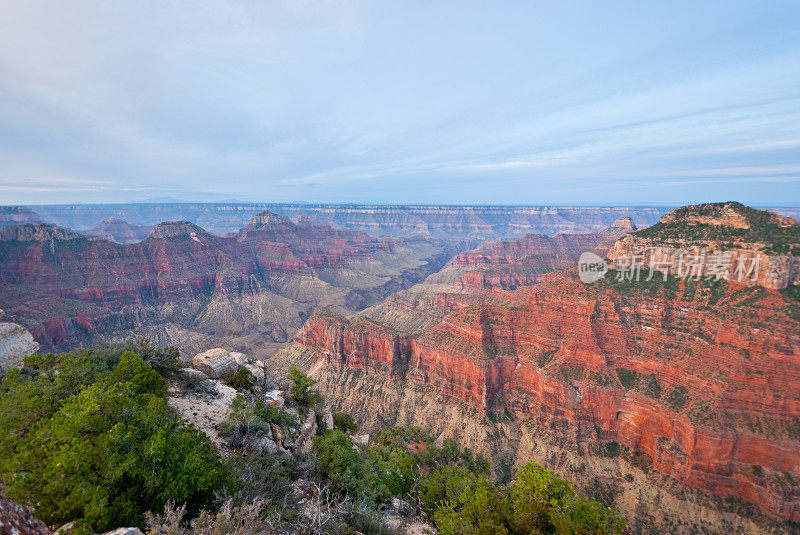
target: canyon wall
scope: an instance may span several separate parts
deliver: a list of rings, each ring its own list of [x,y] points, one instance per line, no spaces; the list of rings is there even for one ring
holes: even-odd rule
[[[664,274],[698,278],[710,277],[736,281],[746,284],[755,284],[774,289],[782,289],[800,284],[800,222],[790,217],[785,217],[769,212],[754,210],[738,203],[724,203],[697,205],[672,211],[661,218],[657,224],[647,229],[627,236],[616,243],[609,255],[613,266],[631,272],[636,269],[653,266]]]
[[[800,320],[800,305],[777,292],[758,287],[678,282],[670,289],[658,284],[635,290],[618,281],[586,286],[571,273],[551,273],[537,286],[494,295],[480,306],[456,307],[436,325],[412,336],[358,317],[352,320],[330,316],[313,316],[295,338],[298,345],[312,350],[330,366],[364,371],[369,376],[385,376],[393,382],[418,383],[473,408],[479,415],[502,418],[509,414],[528,422],[536,431],[565,440],[590,454],[603,443],[649,459],[647,464],[661,474],[706,493],[752,503],[767,516],[782,521],[800,521]]]
[[[515,242],[497,242],[458,256],[441,271],[417,285],[351,317],[315,314],[297,334],[294,345],[276,356],[276,367],[295,361],[313,369],[324,393],[361,418],[367,427],[394,423],[422,425],[444,436],[455,436],[493,457],[501,470],[532,459],[579,483],[585,492],[621,506],[638,532],[650,529],[728,533],[791,532],[800,520],[800,306],[794,286],[780,287],[719,278],[628,277],[624,270],[611,269],[601,280],[584,285],[575,269],[540,274],[533,285],[525,285],[517,273],[553,270],[553,244],[540,237],[527,237]],[[756,219],[779,227],[735,227],[738,217],[698,222],[708,208],[703,206],[665,218],[685,230],[697,223],[721,236],[738,236],[735,247],[770,254],[794,245],[794,223],[758,212]],[[614,246],[595,241],[595,252],[618,250],[620,243],[660,244],[664,228],[624,235]],[[507,269],[513,284],[486,282],[484,275],[499,265]],[[574,265],[577,248],[592,250],[592,242],[582,242],[567,256]],[[481,276],[479,285],[463,278],[472,268]],[[763,228],[774,240],[763,244]],[[712,210],[731,208],[721,203]]]
[[[446,260],[442,246],[423,239],[376,239],[358,231],[338,230],[305,222],[295,223],[284,217],[264,212],[231,237],[217,237],[188,222],[160,223],[144,241],[125,245],[86,236],[53,225],[35,224],[5,227],[0,232],[0,301],[10,317],[30,330],[44,350],[62,350],[93,342],[98,337],[144,335],[194,351],[222,338],[243,349],[268,349],[291,338],[317,305],[344,312],[356,311],[416,282],[441,266]]]

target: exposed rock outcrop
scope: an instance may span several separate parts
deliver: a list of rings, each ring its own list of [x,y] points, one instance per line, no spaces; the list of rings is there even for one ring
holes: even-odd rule
[[[646,266],[655,266],[659,271],[679,276],[716,277],[748,284],[757,284],[774,289],[780,289],[800,283],[800,223],[793,219],[762,210],[756,210],[734,202],[685,206],[669,212],[654,226],[630,235],[616,243],[608,258],[614,261],[612,266],[629,268],[634,262]]]
[[[30,332],[19,325],[14,323],[7,323],[0,321],[0,371],[23,366],[23,359],[38,351],[40,345],[35,342]],[[2,320],[4,315],[3,310],[0,310],[0,320]]]
[[[616,220],[609,228],[597,233],[561,233],[551,237],[543,234],[530,234],[513,241],[495,241],[485,242],[476,249],[458,254],[444,269],[429,278],[430,282],[460,283],[463,288],[470,288],[479,290],[493,288],[511,289],[540,282],[545,274],[558,269],[566,269],[576,266],[581,253],[589,251],[604,257],[618,239],[636,228],[631,219],[626,217]]]
[[[143,240],[149,236],[153,228],[151,225],[133,225],[123,220],[113,217],[103,221],[94,227],[88,230],[83,232],[84,234],[109,240],[118,243],[135,243]]]
[[[85,240],[85,237],[71,230],[43,223],[29,223],[29,224],[9,226],[0,229],[0,242],[19,243],[48,243],[61,242],[73,240]]]
[[[361,320],[344,321],[333,317],[313,317],[296,338],[300,345],[312,349],[331,366],[365,371],[368,376],[383,376],[393,382],[404,381],[424,385],[464,403],[485,415],[512,415],[531,423],[531,433],[548,433],[591,453],[597,443],[618,443],[637,455],[645,455],[656,470],[689,486],[714,495],[727,496],[753,503],[773,519],[800,520],[800,494],[792,482],[800,480],[800,321],[800,306],[775,291],[746,287],[679,284],[672,290],[657,286],[631,289],[623,282],[584,286],[572,272],[547,275],[540,285],[510,292],[501,300],[455,310],[434,326],[412,336]],[[362,398],[359,402],[391,419],[391,407],[369,405]],[[328,399],[335,399],[334,386],[319,383]],[[374,389],[362,384],[357,390]]]
[[[558,458],[570,458],[570,479],[578,478],[590,492],[599,480],[618,489],[620,504],[630,518],[659,517],[659,526],[675,525],[683,509],[695,511],[689,523],[707,529],[734,517],[737,530],[752,531],[748,509],[728,504],[751,504],[774,521],[800,522],[800,305],[790,293],[723,280],[666,279],[630,280],[613,271],[598,283],[583,284],[574,269],[546,274],[537,285],[506,291],[495,288],[480,291],[454,286],[423,284],[353,316],[315,315],[295,337],[297,344],[276,358],[309,366],[322,357],[327,366],[314,366],[322,394],[368,421],[408,423],[428,425],[443,433],[463,435],[461,418],[470,422],[473,446],[489,454],[512,450],[517,463],[532,460],[559,471]],[[619,466],[641,466],[660,475],[639,478],[624,470],[612,483],[606,480],[607,463],[595,459],[608,455]],[[465,407],[458,415],[446,414],[442,393]],[[661,512],[655,510],[660,492],[668,493],[673,504]],[[648,495],[646,507],[631,498],[637,490]],[[414,407],[428,406],[423,417],[412,414]],[[480,252],[478,263],[497,258]],[[701,491],[689,497],[686,487]],[[505,245],[494,250],[515,250]]]
[[[28,207],[22,206],[0,206],[0,228],[10,225],[18,225],[28,223],[41,223],[42,221],[38,214]]]
[[[244,356],[240,353],[233,352],[220,348],[214,348],[198,354],[192,360],[192,366],[196,369],[203,372],[208,377],[214,379],[218,379],[229,373],[237,372],[239,365],[237,357]]]

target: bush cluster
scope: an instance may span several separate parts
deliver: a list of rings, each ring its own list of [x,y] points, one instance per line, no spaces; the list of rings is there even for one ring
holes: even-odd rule
[[[138,355],[126,349],[130,344],[106,346],[96,351],[79,351],[57,355],[35,355],[27,359],[25,371],[11,370],[0,384],[0,479],[6,492],[19,501],[35,505],[35,514],[50,525],[57,525],[75,520],[80,529],[102,531],[121,525],[143,525],[145,511],[161,509],[168,500],[186,504],[189,511],[196,512],[212,503],[214,493],[222,488],[227,480],[227,470],[207,436],[170,413],[166,404],[167,386],[162,376]],[[164,373],[170,372],[171,351],[156,350],[148,345],[139,345]]]

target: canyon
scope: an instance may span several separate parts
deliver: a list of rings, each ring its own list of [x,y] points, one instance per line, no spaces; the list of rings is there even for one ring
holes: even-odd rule
[[[453,437],[494,458],[498,477],[507,477],[518,464],[533,460],[578,483],[586,493],[622,507],[635,532],[704,531],[715,533],[789,533],[800,519],[800,319],[796,279],[781,287],[762,279],[747,281],[668,276],[633,280],[613,263],[606,277],[590,285],[579,281],[577,269],[540,261],[554,258],[551,248],[530,255],[532,242],[547,243],[546,237],[529,236],[514,242],[488,243],[472,252],[461,254],[424,282],[391,296],[384,302],[347,317],[320,311],[295,335],[295,342],[272,359],[277,371],[294,362],[313,370],[322,393],[369,426],[420,425],[443,437]],[[658,228],[624,234],[619,241],[581,242],[583,247],[617,257],[633,242],[637,248],[663,246],[662,228],[678,223],[684,230],[699,225],[713,236],[738,235],[737,251],[758,251],[776,266],[794,251],[775,250],[738,224],[739,217],[703,220],[705,210],[742,215],[740,207],[722,204],[693,207],[665,215]],[[758,220],[781,225],[789,244],[800,243],[795,237],[796,222],[757,212]],[[572,267],[577,264],[576,250],[571,252]],[[705,240],[706,247],[726,240]],[[504,276],[493,276],[502,265]]]
[[[65,350],[103,338],[149,337],[163,345],[174,345],[187,352],[196,352],[221,341],[265,355],[290,338],[318,305],[341,312],[356,311],[424,278],[446,261],[442,245],[423,239],[372,238],[364,233],[311,224],[303,219],[297,223],[267,211],[257,215],[235,235],[220,238],[187,221],[159,223],[144,241],[123,245],[100,238],[89,238],[67,229],[41,223],[7,226],[0,230],[0,299],[9,319],[27,328],[44,350]]]
[[[254,204],[196,205],[129,205],[6,209],[0,215],[0,302],[27,352],[37,343],[42,351],[63,350],[100,341],[145,336],[191,356],[217,346],[266,361],[267,373],[280,380],[294,363],[318,380],[316,387],[337,409],[351,413],[366,432],[394,425],[422,427],[441,439],[452,438],[492,458],[495,476],[507,482],[518,467],[531,460],[575,483],[583,494],[621,508],[635,533],[791,533],[800,520],[800,226],[795,219],[732,202],[679,208],[411,207],[280,205],[286,216]],[[587,251],[607,260],[605,276],[589,284],[581,281],[577,260]],[[686,258],[710,260],[730,257],[723,270],[687,271]],[[187,220],[151,222],[165,213],[185,215]],[[756,262],[746,278],[737,277],[737,265]],[[630,270],[633,256],[641,260],[642,273]],[[55,213],[66,226],[52,225]],[[248,217],[234,232],[231,223]]]

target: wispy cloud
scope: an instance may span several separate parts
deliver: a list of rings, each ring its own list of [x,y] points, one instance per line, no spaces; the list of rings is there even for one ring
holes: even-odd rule
[[[792,38],[800,6],[726,5],[638,6],[516,4],[503,9],[442,3],[407,5],[361,2],[229,2],[205,0],[191,4],[76,2],[46,5],[34,0],[7,6],[0,21],[0,186],[7,202],[47,201],[134,200],[157,193],[200,192],[260,200],[387,200],[399,202],[439,202],[445,194],[454,202],[547,202],[566,193],[595,200],[613,188],[605,202],[627,202],[621,191],[627,183],[642,201],[661,201],[663,189],[689,180],[710,197],[725,180],[732,187],[725,195],[763,202],[800,197],[795,178],[800,172],[800,43]],[[706,20],[715,20],[713,36]]]

